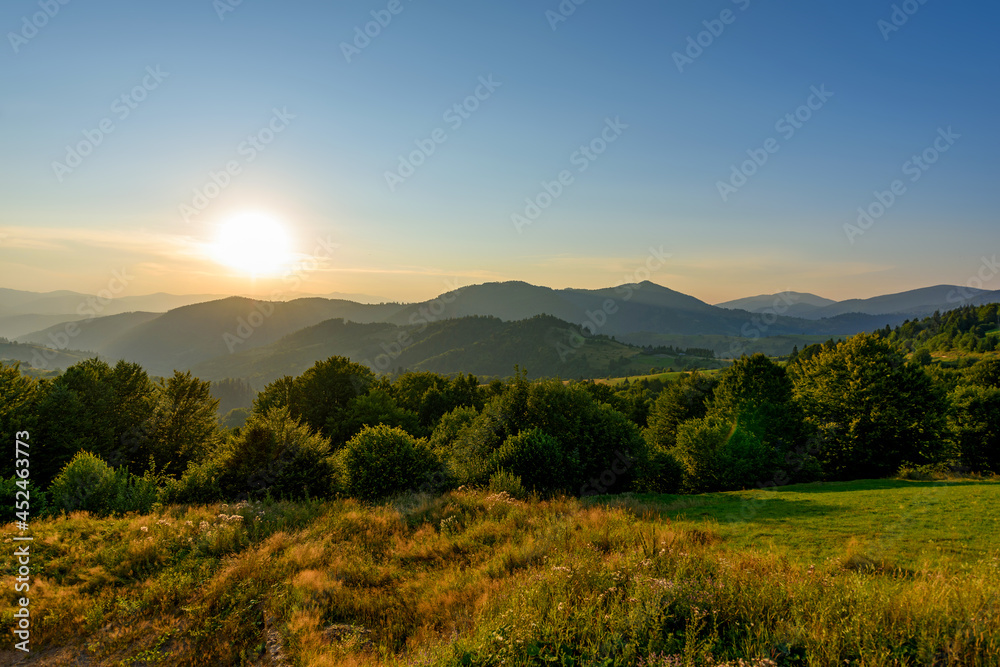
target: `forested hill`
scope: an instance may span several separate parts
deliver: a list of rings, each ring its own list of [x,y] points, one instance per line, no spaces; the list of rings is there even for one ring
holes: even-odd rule
[[[579,327],[551,316],[537,316],[526,320],[507,322],[495,317],[466,317],[406,327],[383,323],[358,323],[337,319],[328,320],[288,335],[268,345],[215,358],[196,365],[192,370],[197,376],[208,380],[236,377],[246,378],[259,387],[281,376],[299,374],[319,360],[332,356],[346,356],[382,372],[404,369],[450,374],[462,372],[485,376],[507,377],[517,364],[528,370],[529,377],[590,377],[607,374],[610,360],[637,353],[636,349],[602,336],[583,336]]]

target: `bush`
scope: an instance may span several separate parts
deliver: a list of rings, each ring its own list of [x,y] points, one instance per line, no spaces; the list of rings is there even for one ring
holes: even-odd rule
[[[677,445],[673,452],[684,467],[686,489],[694,493],[740,489],[752,486],[774,475],[776,468],[775,456],[772,449],[764,445],[756,435],[737,425],[715,417],[707,417],[683,423],[678,431]]]
[[[131,512],[148,513],[157,499],[159,477],[153,473],[147,473],[141,477],[131,474],[124,466],[117,469],[108,466],[100,457],[85,451],[77,453],[56,478],[49,489],[52,512],[88,511],[101,517]]]
[[[415,438],[401,429],[382,425],[365,427],[346,444],[343,460],[347,476],[347,489],[351,496],[366,500],[378,500],[416,488],[439,468],[440,464],[425,442]]]
[[[489,492],[493,494],[505,493],[513,498],[521,500],[527,497],[528,493],[523,485],[520,477],[505,470],[501,469],[493,473],[490,477],[488,487]]]
[[[648,462],[637,481],[637,490],[645,492],[676,494],[681,493],[684,486],[685,467],[673,451],[653,448],[650,453]]]
[[[450,468],[461,484],[485,484],[496,469],[498,453],[509,438],[537,429],[558,443],[561,457],[561,471],[557,486],[583,494],[596,479],[613,477],[613,485],[600,484],[608,493],[629,489],[636,472],[645,464],[647,448],[637,426],[609,405],[599,403],[581,386],[567,386],[558,381],[546,380],[529,384],[522,376],[504,387],[502,394],[491,399],[472,423],[459,434],[447,459]],[[623,460],[628,462],[622,470],[608,472]]]
[[[295,500],[307,497],[327,497],[333,494],[334,466],[330,456],[330,445],[328,440],[292,418],[287,407],[270,408],[265,414],[254,414],[239,432],[211,453],[206,460],[189,466],[180,480],[168,484],[162,499],[164,503],[191,502],[204,503],[227,499],[242,499],[254,494],[261,496],[269,494],[277,498]]]
[[[529,489],[538,492],[550,492],[564,489],[563,460],[560,444],[556,439],[536,428],[507,438],[491,459],[491,467],[494,471],[507,470]]]

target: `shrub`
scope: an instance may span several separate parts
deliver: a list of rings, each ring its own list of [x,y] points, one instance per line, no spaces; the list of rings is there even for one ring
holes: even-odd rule
[[[644,465],[647,448],[637,426],[609,405],[598,403],[584,387],[568,386],[553,380],[529,383],[521,376],[504,388],[502,394],[491,399],[480,414],[457,438],[448,458],[448,465],[462,484],[485,484],[495,469],[493,460],[508,438],[537,429],[558,443],[562,461],[560,486],[582,494],[592,481],[606,474],[623,459],[630,461],[623,470],[615,472],[612,492],[630,488],[636,471]]]
[[[683,423],[678,431],[677,445],[673,452],[685,468],[685,485],[688,490],[695,493],[739,489],[751,486],[773,475],[776,468],[775,456],[772,449],[764,445],[756,435],[736,424],[714,417],[708,417]]]
[[[147,473],[141,477],[131,474],[124,466],[117,469],[108,466],[100,457],[85,451],[77,453],[56,478],[49,489],[52,512],[70,512],[78,510],[88,511],[100,517],[131,512],[148,513],[157,499],[159,477],[153,473]]]
[[[680,493],[684,486],[685,468],[681,461],[673,451],[653,448],[650,453],[647,465],[640,473],[637,483],[638,490],[645,492],[676,494]]]
[[[513,498],[521,500],[527,497],[528,493],[523,485],[520,477],[506,470],[500,469],[492,474],[489,480],[488,489],[491,494],[505,493]]]
[[[343,459],[346,470],[348,491],[352,496],[366,500],[378,500],[406,491],[415,489],[440,466],[438,461],[425,442],[415,438],[401,429],[382,425],[365,427],[346,444]]]
[[[491,459],[491,467],[494,471],[507,470],[529,489],[538,492],[555,491],[563,489],[564,480],[563,469],[564,464],[559,441],[536,428],[507,438]]]
[[[265,414],[254,414],[239,432],[211,453],[206,460],[189,466],[180,480],[168,484],[162,499],[164,503],[191,502],[207,503],[225,499],[246,498],[251,494],[272,496],[292,500],[307,497],[326,497],[333,494],[334,465],[330,457],[330,445],[328,440],[292,418],[287,407],[270,408]]]

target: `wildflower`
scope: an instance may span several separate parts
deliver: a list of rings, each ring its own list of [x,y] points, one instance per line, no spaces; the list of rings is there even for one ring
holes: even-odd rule
[[[148,527],[146,526],[141,526],[140,529],[141,531],[146,532],[148,531]]]

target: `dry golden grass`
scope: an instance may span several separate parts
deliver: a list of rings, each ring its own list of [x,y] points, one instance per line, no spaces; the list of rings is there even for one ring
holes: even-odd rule
[[[670,520],[652,500],[622,499],[613,506],[587,505],[573,499],[521,502],[502,496],[464,490],[439,497],[417,496],[371,509],[352,501],[169,508],[148,516],[101,520],[81,514],[36,523],[32,567],[33,648],[41,652],[75,646],[92,665],[213,665],[246,664],[348,665],[585,664],[702,665],[811,665],[1000,665],[1000,562],[995,555],[950,569],[934,565],[902,569],[872,557],[864,540],[849,541],[839,553],[812,567],[764,550],[731,547],[715,524]]]

